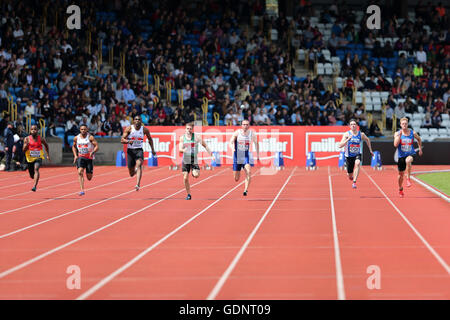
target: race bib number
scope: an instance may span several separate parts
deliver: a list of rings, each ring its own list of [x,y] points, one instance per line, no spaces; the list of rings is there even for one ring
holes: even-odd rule
[[[355,154],[360,152],[360,146],[358,145],[350,145],[349,149],[350,153]]]
[[[41,151],[39,150],[30,150],[30,156],[34,158],[39,158],[41,155]]]
[[[132,140],[131,146],[135,147],[136,148],[141,148],[143,144],[143,141],[141,140]]]
[[[410,152],[411,150],[411,145],[407,144],[402,144],[401,146],[401,150],[404,152]]]
[[[87,147],[85,148],[80,148],[79,151],[80,154],[88,154],[89,153],[89,149]]]
[[[249,142],[239,142],[238,145],[238,150],[241,151],[245,151],[249,150]]]

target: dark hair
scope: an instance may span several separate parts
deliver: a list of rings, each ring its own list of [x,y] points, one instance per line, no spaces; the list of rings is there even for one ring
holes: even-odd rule
[[[82,126],[83,128],[83,126],[87,128],[89,127],[87,125],[83,123],[83,124],[80,125],[80,130]]]
[[[355,122],[357,124],[359,123],[355,120],[357,119],[352,118],[351,120],[350,118],[349,125],[351,122]]]

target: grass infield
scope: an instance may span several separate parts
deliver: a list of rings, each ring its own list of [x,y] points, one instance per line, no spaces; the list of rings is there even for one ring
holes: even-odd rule
[[[448,196],[450,195],[450,172],[438,172],[434,173],[429,173],[416,175],[416,179],[417,178],[430,185],[434,187]]]

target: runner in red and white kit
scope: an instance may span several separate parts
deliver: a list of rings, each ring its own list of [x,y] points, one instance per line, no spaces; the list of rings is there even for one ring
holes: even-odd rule
[[[99,149],[98,143],[92,135],[88,133],[88,129],[86,125],[82,124],[80,128],[80,134],[75,137],[74,138],[72,149],[74,155],[74,159],[73,163],[77,165],[78,176],[81,190],[79,194],[81,196],[85,195],[84,186],[84,169],[86,169],[86,176],[89,181],[93,178],[93,163],[94,155]]]

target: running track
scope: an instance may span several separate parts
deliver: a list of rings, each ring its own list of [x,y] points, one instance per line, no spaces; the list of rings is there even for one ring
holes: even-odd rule
[[[74,168],[41,168],[41,179],[36,194],[30,191],[32,184],[26,172],[0,173],[0,299],[287,299],[450,299],[450,204],[418,184],[405,189],[405,198],[398,198],[395,167],[389,166],[378,172],[366,166],[361,170],[357,190],[353,190],[344,173],[335,167],[322,167],[315,171],[289,167],[272,175],[255,167],[248,197],[242,197],[243,180],[235,184],[230,167],[204,171],[198,180],[191,179],[193,201],[184,201],[185,193],[180,173],[166,168],[145,168],[140,191],[134,192],[135,178],[128,177],[126,168],[95,167],[94,179],[86,182],[86,196],[80,198],[77,194],[79,186]],[[68,289],[66,284],[68,277],[67,268],[74,265],[81,269],[81,289]],[[450,167],[413,166],[413,171],[446,169]],[[370,281],[377,274],[380,282]],[[368,282],[378,286],[369,289]]]

